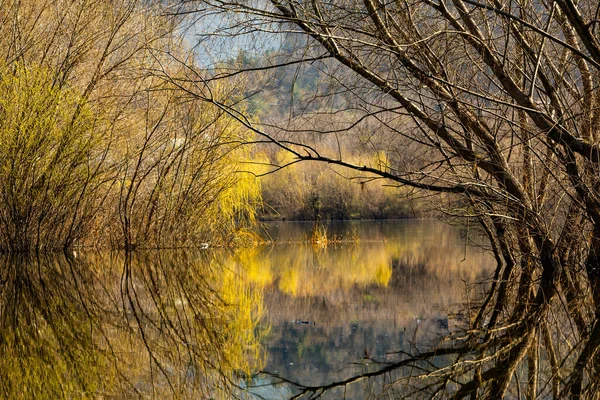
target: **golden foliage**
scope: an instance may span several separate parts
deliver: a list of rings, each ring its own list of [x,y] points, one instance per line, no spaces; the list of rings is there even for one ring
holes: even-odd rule
[[[16,63],[10,66],[0,64],[0,186],[3,200],[0,204],[0,215],[3,223],[0,229],[1,250],[22,251],[30,247],[65,246],[74,241],[75,219],[86,221],[92,211],[85,207],[86,201],[98,194],[90,186],[90,171],[99,167],[93,159],[94,152],[102,141],[94,130],[94,118],[89,108],[80,104],[80,99],[74,91],[53,86],[51,73],[48,69]]]
[[[233,244],[238,236],[247,241],[249,228],[255,221],[254,208],[260,197],[260,187],[252,175],[242,173],[251,155],[241,146],[250,136],[220,110],[188,96],[185,88],[176,81],[191,82],[181,60],[191,60],[192,52],[185,47],[177,30],[180,20],[165,13],[160,2],[130,0],[116,4],[83,0],[18,1],[0,0],[0,94],[0,216],[0,251],[24,251],[87,245],[133,248],[154,247],[182,247]],[[230,85],[217,84],[209,87],[216,99],[235,95]]]
[[[295,163],[292,153],[281,150],[272,156],[272,163],[276,165],[289,165],[274,174],[263,176],[261,180],[264,202],[272,209],[267,209],[265,217],[269,219],[300,220],[329,219],[335,220],[350,219],[375,219],[404,217],[418,215],[421,207],[407,198],[410,189],[387,186],[383,180],[374,180],[368,175],[355,179],[348,179],[348,171],[340,167],[330,166],[320,163]],[[343,149],[344,154],[353,154],[346,157],[357,165],[366,165],[385,170],[388,159],[386,154],[382,152],[360,155],[356,149]],[[332,144],[328,144],[323,146],[333,152]]]
[[[483,267],[490,264],[490,260],[486,254],[470,247],[468,255],[465,259],[467,249],[461,244],[457,229],[435,221],[419,221],[418,225],[406,222],[396,235],[387,239],[379,237],[369,237],[366,231],[362,233],[359,243],[351,242],[335,243],[326,247],[317,247],[305,242],[283,243],[251,249],[239,249],[229,263],[237,264],[246,278],[255,285],[262,288],[274,285],[281,291],[291,296],[307,296],[311,297],[332,296],[336,293],[348,294],[355,287],[365,288],[373,285],[385,288],[391,283],[394,265],[413,274],[429,275],[443,281],[458,277],[467,281],[473,281],[481,272]],[[294,237],[302,237],[302,231],[294,231]],[[404,279],[400,274],[396,279]]]

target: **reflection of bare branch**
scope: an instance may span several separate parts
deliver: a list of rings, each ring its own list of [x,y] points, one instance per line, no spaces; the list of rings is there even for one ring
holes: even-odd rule
[[[136,395],[179,396],[182,392],[208,397],[217,392],[226,393],[233,389],[238,371],[248,369],[251,362],[257,362],[255,336],[244,336],[255,320],[237,321],[237,313],[249,311],[243,307],[260,307],[245,296],[243,287],[226,286],[212,275],[220,268],[209,259],[188,255],[171,259],[163,254],[160,259],[93,255],[89,259],[80,253],[77,258],[45,257],[1,260],[1,271],[4,278],[3,295],[0,306],[2,342],[0,346],[3,356],[0,369],[3,382],[0,392],[5,398],[19,398],[19,388],[25,384],[33,397],[48,398],[70,397],[85,392],[95,396],[125,396]],[[201,274],[196,281],[189,278],[188,273]],[[125,279],[119,284],[119,276],[123,270]],[[235,302],[247,300],[242,308]],[[122,302],[116,300],[122,295]]]

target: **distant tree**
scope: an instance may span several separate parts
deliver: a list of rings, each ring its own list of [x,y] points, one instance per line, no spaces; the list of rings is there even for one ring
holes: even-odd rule
[[[454,193],[464,198],[459,214],[477,220],[488,237],[498,265],[488,294],[473,310],[469,333],[462,345],[411,358],[380,370],[380,375],[441,353],[454,356],[455,366],[426,376],[436,367],[425,367],[422,380],[415,380],[412,395],[427,390],[431,396],[442,391],[455,398],[481,396],[500,398],[523,387],[529,398],[550,395],[576,398],[597,396],[600,390],[595,378],[600,372],[600,132],[600,8],[597,1],[547,0],[490,0],[308,1],[299,0],[237,1],[182,1],[181,8],[221,21],[217,35],[274,35],[304,37],[284,61],[276,59],[246,71],[247,75],[268,73],[292,65],[311,64],[332,78],[327,92],[316,92],[311,100],[322,105],[311,115],[341,114],[338,108],[327,107],[336,97],[345,96],[349,120],[333,129],[322,129],[316,124],[286,124],[262,118],[261,123],[245,118],[236,104],[223,102],[218,105],[273,144],[295,156],[288,164],[311,160],[347,167],[364,179],[379,178],[430,193]],[[340,146],[333,151],[305,138],[307,131],[318,137],[328,135],[342,142],[364,123],[386,127],[385,140],[369,137],[366,141],[387,154],[386,163],[355,164],[347,159]],[[207,80],[194,96],[216,104],[216,100],[205,94],[214,82]],[[224,79],[240,72],[215,74],[213,80]],[[527,377],[517,372],[524,366]]]

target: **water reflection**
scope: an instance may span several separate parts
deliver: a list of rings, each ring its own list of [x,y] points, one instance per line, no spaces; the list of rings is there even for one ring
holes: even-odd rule
[[[240,374],[249,374],[260,367],[260,332],[255,328],[261,312],[259,294],[251,291],[233,270],[224,268],[207,254],[163,252],[137,254],[132,256],[97,254],[61,257],[1,258],[0,263],[1,277],[0,316],[0,393],[3,398],[153,397],[158,398],[229,397],[231,387],[239,381]]]
[[[262,288],[272,330],[264,341],[268,356],[264,373],[258,377],[250,391],[260,398],[339,398],[352,399],[375,398],[549,398],[596,399],[600,390],[600,314],[593,296],[597,294],[592,267],[579,265],[562,268],[558,260],[536,259],[536,255],[518,251],[532,249],[527,244],[510,242],[514,238],[509,235],[494,239],[497,263],[466,245],[461,232],[440,224],[412,222],[396,227],[399,236],[385,241],[368,241],[325,249],[315,249],[297,242],[289,245],[292,261],[285,263],[285,256],[278,255],[285,247],[274,248],[255,265],[241,256],[238,261],[264,280],[255,283]],[[383,230],[371,225],[374,237]],[[551,263],[553,275],[545,274],[547,265]],[[255,271],[268,270],[268,279]],[[588,255],[596,262],[597,254]]]
[[[477,310],[470,306],[471,299],[483,299],[493,262],[485,253],[465,242],[464,231],[434,221],[332,224],[329,234],[354,237],[349,242],[324,248],[311,247],[303,239],[311,225],[285,223],[274,226],[272,233],[277,245],[226,252],[212,251],[190,252],[167,251],[120,254],[88,253],[56,257],[0,258],[1,283],[0,312],[0,398],[70,398],[91,397],[209,398],[256,397],[275,399],[325,392],[325,398],[363,398],[394,389],[393,396],[410,395],[418,384],[404,387],[388,386],[389,382],[445,367],[457,361],[456,355],[431,349],[462,345],[466,340],[455,335],[471,328]],[[406,361],[418,354],[420,359]]]
[[[465,242],[464,231],[435,221],[388,221],[383,223],[359,222],[330,225],[330,234],[340,237],[358,236],[359,240],[323,248],[310,246],[304,239],[310,231],[311,225],[300,223],[282,223],[275,225],[271,235],[278,243],[274,247],[238,252],[235,260],[248,279],[262,289],[270,332],[264,343],[268,356],[265,369],[269,374],[260,376],[254,383],[259,387],[253,391],[260,397],[273,399],[290,397],[297,392],[297,386],[284,383],[289,380],[310,387],[324,385],[378,369],[374,362],[394,362],[400,352],[414,353],[428,351],[450,333],[468,327],[471,316],[463,313],[462,303],[467,292],[473,295],[481,294],[488,286],[476,283],[486,281],[492,271],[493,260],[480,249]],[[326,398],[365,398],[362,385],[340,385],[338,390],[332,389],[326,392]]]

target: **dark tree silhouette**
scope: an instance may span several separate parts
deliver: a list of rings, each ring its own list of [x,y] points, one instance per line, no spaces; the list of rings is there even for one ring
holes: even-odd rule
[[[359,179],[379,178],[428,193],[454,193],[462,198],[459,214],[477,219],[490,240],[497,267],[488,295],[477,305],[462,345],[440,351],[456,354],[453,367],[438,370],[422,369],[422,379],[410,381],[433,396],[442,392],[455,398],[482,396],[502,399],[510,390],[525,390],[529,398],[548,395],[590,399],[599,393],[595,377],[600,371],[597,349],[600,342],[600,142],[599,133],[600,109],[600,7],[596,1],[547,0],[401,0],[323,1],[317,0],[215,1],[183,1],[177,10],[196,17],[195,22],[207,27],[206,20],[220,21],[214,36],[230,38],[250,35],[295,45],[283,58],[271,57],[267,63],[217,69],[203,81],[191,72],[189,82],[172,81],[187,88],[190,95],[216,104],[259,134],[260,142],[270,142],[294,154],[292,163],[311,160],[347,167]],[[273,71],[294,66],[300,76],[308,63],[331,80],[313,91],[312,106],[301,123],[294,119],[258,122],[245,117],[238,103],[217,103],[210,94],[211,85],[219,80],[248,74],[255,83]],[[366,165],[352,164],[339,149],[322,148],[314,137],[331,136],[342,143],[366,125],[385,131],[385,140],[369,138],[365,142],[388,154],[385,159]],[[347,119],[327,128],[305,122],[311,118],[341,120],[342,113]],[[416,362],[439,353],[406,356]],[[388,373],[391,367],[387,365],[380,374]]]

